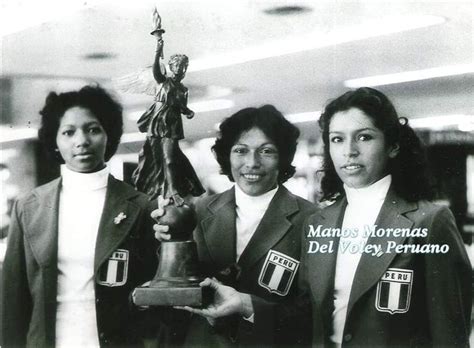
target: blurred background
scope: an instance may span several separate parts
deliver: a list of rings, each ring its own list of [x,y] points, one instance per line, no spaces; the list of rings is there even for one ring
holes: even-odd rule
[[[145,136],[137,131],[136,121],[154,99],[139,87],[153,82],[150,67],[154,59],[155,41],[150,34],[152,9],[156,5],[162,18],[165,63],[173,53],[184,53],[191,58],[184,84],[190,89],[189,107],[197,113],[194,119],[184,121],[186,139],[180,143],[209,192],[221,192],[230,185],[226,177],[220,175],[210,149],[220,121],[243,107],[273,104],[301,129],[302,134],[295,162],[298,172],[287,184],[290,190],[315,202],[319,199],[319,174],[322,151],[317,120],[324,105],[350,88],[372,86],[386,93],[423,139],[437,184],[437,202],[450,206],[456,217],[459,229],[472,258],[471,242],[474,231],[474,1],[323,1],[214,1],[22,0],[2,0],[0,19],[1,50],[0,69],[1,120],[0,124],[1,232],[6,237],[11,206],[15,197],[59,175],[59,168],[46,161],[36,139],[40,110],[48,93],[67,91],[91,83],[98,83],[113,91],[125,108],[125,130],[118,153],[110,162],[114,176],[129,181]]]

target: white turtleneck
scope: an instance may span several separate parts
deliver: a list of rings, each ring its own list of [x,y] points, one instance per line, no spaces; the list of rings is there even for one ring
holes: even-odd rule
[[[350,247],[343,252],[343,245],[350,245],[365,246],[367,239],[363,232],[365,226],[373,226],[379,213],[390,186],[392,179],[391,175],[388,175],[378,181],[367,187],[361,188],[351,188],[345,185],[344,188],[348,203],[344,215],[342,230],[349,229],[354,232],[356,228],[358,233],[347,234],[347,237],[340,238],[335,271],[334,303],[333,322],[333,335],[330,337],[333,342],[339,345],[342,343],[343,334],[346,318],[348,304],[355,273],[361,257],[361,252],[350,252]]]
[[[278,187],[259,196],[250,196],[245,193],[235,184],[236,210],[236,230],[237,234],[236,239],[236,260],[238,260],[257,228],[270,203],[277,191]]]
[[[99,347],[95,305],[94,278],[94,263],[95,245],[106,194],[109,171],[107,167],[100,171],[93,173],[80,173],[69,170],[66,166],[61,166],[62,184],[59,200],[58,239],[58,275],[57,294],[56,347]]]

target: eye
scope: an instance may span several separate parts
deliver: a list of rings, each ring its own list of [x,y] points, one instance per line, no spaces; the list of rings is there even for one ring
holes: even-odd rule
[[[72,130],[65,130],[60,133],[63,135],[69,137],[73,135],[74,133],[74,131]]]
[[[330,142],[334,143],[338,143],[342,142],[343,138],[342,140],[342,137],[338,136],[334,136],[330,138]]]
[[[88,132],[91,134],[98,134],[102,133],[102,129],[99,127],[92,127],[88,129]]]
[[[278,150],[276,148],[270,147],[264,147],[260,149],[259,152],[261,155],[272,156],[276,155],[278,154]]]
[[[361,134],[358,136],[358,140],[364,141],[368,141],[373,139],[373,136],[372,136],[368,134]]]
[[[232,153],[240,154],[244,154],[248,152],[248,151],[245,147],[241,147],[240,146],[236,147],[233,147],[232,149]]]

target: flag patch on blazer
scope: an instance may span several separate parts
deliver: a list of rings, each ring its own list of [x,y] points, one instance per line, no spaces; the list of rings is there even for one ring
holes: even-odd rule
[[[122,249],[117,249],[111,256],[108,260],[101,268],[99,272],[98,284],[111,287],[121,286],[125,284],[127,280],[128,269],[129,255],[129,251]]]
[[[268,253],[260,274],[258,282],[260,286],[264,287],[271,292],[281,296],[286,296],[288,293],[294,278],[300,262],[280,252],[270,250]]]
[[[411,295],[413,280],[413,270],[394,268],[388,268],[378,283],[376,295],[376,310],[383,312],[387,312],[391,314],[408,312],[410,304]]]

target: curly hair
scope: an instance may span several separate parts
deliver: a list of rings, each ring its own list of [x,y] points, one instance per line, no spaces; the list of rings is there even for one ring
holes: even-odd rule
[[[122,106],[104,89],[97,85],[92,86],[85,86],[78,91],[74,91],[58,94],[51,92],[47,97],[44,106],[40,112],[41,118],[41,125],[38,133],[38,137],[48,153],[57,161],[61,164],[65,162],[57,150],[56,138],[61,119],[66,111],[73,107],[81,107],[89,110],[97,118],[107,135],[107,142],[105,154],[105,161],[108,161],[115,153],[118,147],[123,131],[123,127]]]
[[[188,65],[189,63],[189,59],[186,55],[182,54],[175,54],[171,56],[168,63],[169,66],[177,64],[177,65],[184,64]]]
[[[221,174],[226,175],[232,183],[234,180],[231,173],[230,156],[231,148],[238,140],[241,134],[255,127],[261,130],[268,138],[272,140],[278,149],[279,157],[279,168],[278,183],[283,183],[293,176],[295,172],[295,167],[291,165],[296,151],[298,137],[300,133],[298,128],[285,119],[281,112],[271,105],[265,105],[258,108],[246,108],[239,111],[224,120],[220,125],[219,130],[219,134],[212,148],[221,169]]]
[[[434,192],[431,177],[429,173],[425,152],[420,140],[408,123],[406,118],[399,118],[394,106],[384,94],[374,88],[363,87],[356,90],[352,90],[329,102],[320,117],[319,123],[324,145],[323,169],[324,175],[321,182],[322,196],[321,200],[334,200],[339,194],[344,194],[343,183],[337,174],[334,165],[330,156],[329,127],[331,120],[335,113],[355,108],[359,109],[372,119],[375,126],[383,132],[387,146],[392,146],[398,144],[399,152],[396,157],[388,161],[388,171],[392,176],[393,187],[400,196],[409,201],[417,201],[421,199],[432,199]]]

